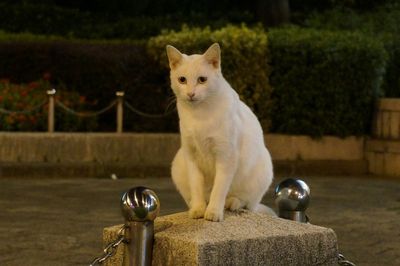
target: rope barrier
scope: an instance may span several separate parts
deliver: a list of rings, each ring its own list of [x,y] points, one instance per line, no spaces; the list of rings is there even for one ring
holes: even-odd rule
[[[124,104],[129,110],[141,116],[149,118],[163,118],[168,116],[175,112],[175,109],[169,111],[164,113],[165,114],[149,114],[141,111],[133,107],[132,105],[125,101]]]
[[[108,111],[116,105],[117,101],[118,100],[113,100],[109,105],[104,108],[99,110],[100,111],[86,112],[88,111],[83,112],[79,112],[72,109],[68,107],[61,102],[60,101],[56,101],[56,104],[66,112],[76,116],[83,117],[92,117],[100,115]]]
[[[29,114],[34,112],[38,110],[42,107],[47,103],[47,100],[44,100],[44,101],[30,109],[26,110],[18,111],[3,109],[5,108],[0,107],[0,113],[7,114],[5,115],[18,114]]]

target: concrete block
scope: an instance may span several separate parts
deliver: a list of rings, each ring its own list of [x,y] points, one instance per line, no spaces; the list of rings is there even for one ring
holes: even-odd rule
[[[389,153],[400,153],[400,141],[398,140],[385,140],[375,139],[371,139],[366,142],[366,152],[370,152],[370,151],[374,152]]]
[[[385,171],[384,164],[384,153],[378,152],[366,152],[366,158],[368,161],[368,169],[369,173],[374,174],[382,175]]]
[[[145,134],[125,133],[121,134],[111,133],[14,133],[0,132],[0,171],[4,176],[11,175],[30,176],[31,171],[38,171],[46,176],[71,176],[74,172],[81,176],[109,176],[112,172],[122,176],[136,175],[145,176],[156,174],[168,175],[170,171],[170,165],[180,145],[180,134]],[[291,174],[308,173],[332,173],[336,174],[347,173],[365,173],[364,138],[354,137],[342,138],[327,136],[317,140],[306,136],[295,136],[276,134],[267,134],[265,140],[274,161],[285,172],[295,170]],[[351,165],[351,169],[347,171],[347,165]],[[70,171],[67,166],[74,169]]]
[[[385,141],[378,139],[370,139],[366,141],[366,146],[365,151],[368,152],[386,152],[387,147],[386,149]]]
[[[304,161],[300,160],[292,161],[273,161],[274,167],[274,172],[284,176],[303,175],[362,175],[368,173],[368,162],[365,158],[360,160],[308,160]]]
[[[389,140],[371,139],[366,142],[366,158],[368,161],[368,168],[370,173],[374,174],[392,176],[400,176],[400,140]]]
[[[266,147],[270,150],[271,155],[274,160],[285,160],[289,161],[298,160],[350,160],[348,161],[364,159],[363,153],[364,149],[364,138],[351,136],[353,137],[342,138],[330,136],[325,136],[320,139],[316,139],[306,136],[283,135],[279,134],[269,134],[265,136]]]
[[[225,221],[217,223],[206,221],[202,219],[190,219],[186,212],[165,216],[155,219],[155,240],[153,250],[153,260],[152,265],[161,265],[165,266],[174,265],[205,265],[209,266],[218,265],[337,265],[337,240],[334,231],[330,229],[312,225],[299,223],[265,215],[245,211],[237,213],[225,212]],[[120,226],[114,226],[104,229],[103,240],[105,245],[115,238]],[[120,245],[115,256],[104,265],[122,265],[124,253],[124,247]]]
[[[384,156],[384,170],[382,174],[393,176],[400,176],[400,153],[386,153],[382,156]]]
[[[375,153],[373,152],[367,152],[366,150],[365,155],[368,162],[368,172],[370,173],[374,173],[376,172],[376,168],[375,159],[374,157]]]

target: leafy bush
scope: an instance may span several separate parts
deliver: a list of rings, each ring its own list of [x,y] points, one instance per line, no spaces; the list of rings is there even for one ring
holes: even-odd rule
[[[385,97],[395,97],[400,98],[400,35],[398,34],[387,33],[380,36],[381,41],[382,40],[389,55],[389,58],[385,77],[383,85],[383,89],[385,93]]]
[[[400,5],[386,5],[371,11],[361,12],[350,9],[337,8],[324,11],[325,12],[315,12],[311,13],[304,23],[304,26],[324,30],[355,30],[371,34],[378,34],[387,32],[396,33],[400,33]]]
[[[226,13],[226,7],[219,3],[217,11],[215,1],[208,0],[208,3],[195,4],[196,8],[203,11],[201,13],[192,11],[194,5],[192,1],[171,3],[171,1],[158,2],[156,6],[148,1],[125,1],[118,3],[114,1],[107,1],[99,5],[92,5],[85,3],[62,3],[73,8],[67,8],[37,1],[25,1],[21,3],[0,3],[1,14],[0,19],[0,29],[8,32],[19,33],[29,32],[34,34],[49,35],[56,35],[71,38],[94,39],[143,39],[160,34],[163,29],[179,29],[183,23],[200,26],[210,25],[214,27],[221,27],[229,22],[238,23],[245,21],[250,22],[255,20],[249,12],[244,12],[239,7]],[[212,10],[204,10],[204,4],[213,6]],[[79,9],[80,5],[87,8]],[[102,10],[93,10],[98,7]],[[165,12],[167,7],[170,12]],[[171,6],[177,6],[176,10]],[[182,7],[186,8],[184,12]]]
[[[327,10],[335,8],[351,8],[355,10],[370,10],[382,5],[393,3],[398,0],[330,0],[326,1],[316,0],[290,0],[290,6],[294,11],[298,11],[307,12],[314,10],[322,11],[323,10]]]
[[[32,82],[24,85],[12,84],[7,80],[4,79],[0,81],[0,130],[42,130],[44,125],[41,121],[44,115],[43,110],[44,109],[42,105],[46,100],[45,90],[42,90],[42,94],[34,94],[31,92],[39,88],[48,87],[42,82]],[[4,113],[2,109],[13,111],[19,111],[32,110],[32,112],[27,114],[19,114],[15,113],[11,114]]]
[[[53,88],[47,79],[43,79],[25,84],[17,84],[11,83],[7,80],[3,79],[0,83],[0,130],[9,131],[47,131],[47,125],[48,101],[46,91]],[[55,111],[56,131],[89,131],[95,129],[97,126],[96,118],[81,118],[64,113],[61,111]],[[86,98],[76,93],[61,90],[56,94],[55,99],[61,102],[68,107],[79,111],[93,104],[87,101]],[[48,78],[50,74],[46,73],[45,77]],[[3,112],[5,110],[13,112],[11,113]]]
[[[183,28],[180,32],[171,31],[152,38],[148,42],[128,41],[105,41],[67,40],[57,37],[39,37],[28,34],[16,35],[0,34],[0,78],[8,78],[13,83],[27,83],[44,73],[51,73],[51,83],[60,91],[67,91],[78,93],[90,102],[96,101],[96,104],[82,107],[83,110],[98,110],[107,105],[115,98],[115,91],[125,90],[125,100],[141,111],[152,114],[161,114],[170,106],[172,93],[169,83],[169,72],[165,50],[166,44],[172,44],[185,53],[202,53],[214,42],[220,42],[222,49],[222,70],[226,78],[241,97],[256,113],[265,129],[273,132],[319,136],[325,134],[340,135],[338,136],[368,134],[373,102],[381,92],[382,79],[386,65],[386,54],[380,39],[375,40],[359,33],[321,31],[293,28],[273,29],[267,34],[262,28],[254,28],[229,26],[218,30],[207,28]],[[175,113],[160,120],[137,115],[125,110],[125,131],[168,132],[178,130],[178,120]],[[111,111],[99,117],[97,131],[115,131],[115,112]],[[76,123],[71,122],[64,130],[72,129]],[[385,42],[386,47],[395,46],[395,42]],[[39,128],[45,131],[45,123]],[[79,98],[75,98],[72,102],[79,102]]]
[[[212,43],[217,42],[221,45],[222,53],[222,71],[226,79],[238,93],[243,100],[253,109],[261,120],[264,128],[268,129],[269,124],[268,117],[268,112],[270,108],[270,100],[271,88],[269,85],[268,78],[270,69],[267,62],[268,54],[267,34],[260,28],[249,28],[244,25],[240,27],[234,26],[229,26],[216,30],[212,30],[208,27],[204,28],[193,28],[183,27],[181,31],[177,32],[173,31],[166,32],[149,40],[148,45],[149,52],[164,68],[167,74],[169,70],[165,50],[166,45],[170,44],[176,47],[181,51],[188,54],[203,53]]]
[[[316,136],[327,135],[337,135],[342,136],[368,134],[371,120],[374,100],[382,93],[380,88],[385,70],[387,55],[383,46],[379,41],[365,36],[359,33],[322,31],[293,28],[275,29],[269,32],[269,45],[271,56],[272,73],[270,79],[274,90],[273,95],[274,101],[272,119],[272,130],[275,132],[301,134]]]
[[[360,13],[349,9],[336,9],[327,11],[320,13],[315,13],[308,18],[305,22],[305,26],[317,29],[344,30],[359,31],[371,36],[372,38],[379,39],[384,45],[389,55],[389,59],[383,85],[383,90],[386,97],[400,97],[400,24],[400,5],[393,4],[381,7],[373,11]]]

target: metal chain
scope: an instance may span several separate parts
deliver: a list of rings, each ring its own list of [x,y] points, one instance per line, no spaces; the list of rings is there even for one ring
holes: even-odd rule
[[[124,238],[125,231],[127,227],[126,225],[123,225],[119,231],[116,239],[108,244],[104,249],[103,251],[103,255],[95,258],[90,264],[89,266],[101,265],[108,259],[116,254],[118,246],[122,243],[126,242],[125,236]]]
[[[149,118],[163,118],[168,116],[174,112],[175,112],[175,109],[169,111],[164,113],[165,114],[149,114],[141,111],[133,107],[132,105],[125,101],[124,104],[129,110],[141,116]]]
[[[346,260],[346,259],[343,255],[339,253],[338,256],[338,264],[341,266],[356,266],[355,264],[348,260]]]
[[[56,100],[56,104],[66,112],[76,116],[83,117],[92,117],[100,115],[106,112],[116,105],[117,101],[116,100],[112,102],[107,106],[99,111],[87,112],[79,112],[72,109],[67,106],[60,101]],[[163,114],[149,114],[141,111],[135,108],[130,104],[128,102],[124,102],[124,105],[131,111],[141,116],[152,118],[163,118],[169,116],[177,110],[175,108]],[[4,109],[0,107],[0,113],[7,114],[7,115],[12,114],[28,114],[38,110],[48,102],[46,100],[34,107],[28,110],[18,111],[13,111]]]
[[[5,109],[0,107],[0,113],[7,114],[5,115],[18,114],[29,114],[38,110],[47,103],[47,100],[45,100],[39,104],[35,106],[30,109],[21,111],[13,111]]]
[[[117,101],[115,100],[109,104],[109,105],[102,109],[98,111],[90,112],[78,112],[68,107],[61,102],[57,100],[56,103],[58,106],[62,108],[66,112],[76,116],[83,117],[92,117],[100,115],[111,109],[115,105]]]

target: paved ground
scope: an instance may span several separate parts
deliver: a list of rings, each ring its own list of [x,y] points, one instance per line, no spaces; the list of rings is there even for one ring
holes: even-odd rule
[[[168,178],[106,180],[102,179],[0,179],[0,265],[88,265],[92,259],[101,253],[101,244],[102,227],[122,223],[119,207],[120,194],[132,187],[139,185],[145,185],[155,190],[160,197],[162,214],[172,213],[185,210],[185,206]],[[400,265],[400,181],[366,177],[316,177],[303,178],[311,188],[312,201],[308,211],[312,223],[334,229],[338,236],[340,249],[346,257],[359,265]],[[273,193],[269,192],[264,199],[266,203],[273,207]],[[284,179],[277,177],[276,183]]]

